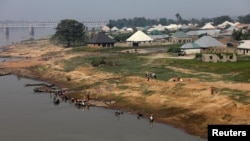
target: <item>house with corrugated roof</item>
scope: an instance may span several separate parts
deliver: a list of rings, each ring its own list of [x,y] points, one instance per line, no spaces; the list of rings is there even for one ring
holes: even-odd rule
[[[202,36],[202,37],[195,41],[196,42],[190,43],[192,42],[188,43],[187,43],[181,46],[180,48],[183,52],[184,50],[186,54],[201,53],[203,51],[205,51],[209,49],[210,48],[224,48],[227,46],[225,45],[214,38],[210,36]]]
[[[202,37],[195,41],[194,43],[198,44],[201,48],[206,49],[212,47],[226,47],[226,45],[225,45],[219,41],[214,38],[210,36],[202,36]]]
[[[230,52],[224,44],[214,38],[210,36],[204,36],[194,42],[195,43],[200,46],[202,55],[201,56],[201,60],[204,62],[235,62],[237,61],[237,57],[235,53],[234,52]]]
[[[243,43],[240,44],[237,48],[237,53],[240,55],[245,55],[250,56],[250,40],[244,40]]]
[[[173,43],[182,43],[180,44],[191,42],[193,41],[193,39],[185,33],[181,31],[176,31],[178,32],[173,33],[170,38],[169,41]]]
[[[182,52],[185,52],[183,53],[187,55],[192,54],[201,53],[201,48],[198,44],[194,43],[187,43],[183,45],[180,47],[180,48]]]

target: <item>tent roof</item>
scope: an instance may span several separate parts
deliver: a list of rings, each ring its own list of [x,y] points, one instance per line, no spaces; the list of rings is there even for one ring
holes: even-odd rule
[[[209,29],[211,30],[208,29],[206,30],[196,30],[188,31],[186,34],[190,36],[198,36],[203,34],[214,35],[218,35],[220,32],[220,30],[216,29]]]
[[[110,30],[113,31],[117,31],[120,30],[116,27],[114,27]]]
[[[127,39],[126,41],[131,42],[142,42],[146,41],[150,41],[154,40],[143,32],[142,31],[138,31],[136,32]]]
[[[244,43],[240,44],[237,48],[246,49],[250,49],[250,40],[244,40]]]
[[[103,32],[99,32],[98,34],[91,39],[90,39],[88,43],[90,44],[94,44],[109,43],[115,43],[115,40],[114,40],[110,38]]]
[[[216,26],[224,28],[225,27],[228,25],[233,26],[235,24],[233,23],[228,21],[224,21],[224,22]]]
[[[208,47],[217,47],[226,46],[224,44],[215,39],[210,36],[202,36],[202,37],[195,41],[194,43],[198,44],[199,46],[207,48]]]
[[[198,44],[194,43],[187,43],[183,45],[179,48],[184,49],[196,49],[201,48]]]
[[[109,30],[110,32],[110,28],[109,27],[105,25],[105,26],[102,27],[102,31],[108,32]]]
[[[202,29],[215,29],[215,27],[210,23],[208,23],[201,28]]]

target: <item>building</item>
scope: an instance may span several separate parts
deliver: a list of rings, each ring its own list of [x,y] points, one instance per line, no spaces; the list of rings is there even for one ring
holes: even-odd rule
[[[88,41],[88,46],[95,47],[113,47],[115,43],[115,41],[116,40],[112,39],[103,32],[99,32],[98,34]]]
[[[242,44],[240,44],[237,48],[237,53],[240,55],[245,55],[250,56],[250,40],[244,40]]]
[[[207,51],[213,51],[211,50],[218,51],[216,50],[221,51],[226,48],[226,45],[225,45],[214,38],[210,36],[202,36],[202,37],[195,41],[196,42],[191,43],[187,43],[183,45],[180,47],[181,51],[185,52],[186,55],[190,54],[201,53]]]
[[[180,47],[181,48],[181,52],[182,50],[185,54],[186,55],[200,53],[201,52],[201,48],[198,44],[194,43],[187,43],[185,44]]]
[[[128,43],[132,43],[133,46],[139,46],[139,44],[143,44],[145,45],[152,42],[153,40],[152,38],[143,32],[142,31],[138,31],[136,32],[132,35],[126,40]]]
[[[182,43],[180,44],[191,42],[193,41],[191,37],[190,37],[185,33],[181,31],[176,31],[178,32],[173,33],[170,38],[169,41],[173,43]]]
[[[202,61],[205,62],[216,62],[214,63],[219,62],[237,62],[237,58],[236,54],[232,53],[231,54],[229,53],[207,53],[209,54],[204,53],[203,55],[202,53]]]
[[[210,36],[202,36],[202,37],[195,41],[194,43],[198,44],[202,49],[207,49],[213,47],[224,47],[225,49],[226,45],[225,45],[219,41],[214,38]]]

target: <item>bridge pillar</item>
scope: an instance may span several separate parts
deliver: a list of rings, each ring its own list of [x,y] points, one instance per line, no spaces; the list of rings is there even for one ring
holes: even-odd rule
[[[9,28],[6,26],[4,26],[4,33],[7,41],[9,38]]]
[[[34,27],[32,26],[30,26],[29,31],[30,36],[34,37]]]

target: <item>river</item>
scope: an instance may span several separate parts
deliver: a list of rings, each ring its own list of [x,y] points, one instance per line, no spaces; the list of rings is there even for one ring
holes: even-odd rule
[[[69,102],[62,102],[58,105],[53,105],[53,95],[46,93],[34,93],[33,91],[34,87],[25,87],[25,84],[40,83],[41,82],[24,78],[20,78],[14,75],[0,76],[0,90],[1,88],[0,97],[0,139],[4,141],[12,141],[16,140],[27,141],[48,141],[52,140],[65,141],[78,141],[82,140],[91,141],[200,141],[206,141],[195,136],[190,135],[183,131],[174,127],[159,123],[150,124],[148,120],[144,119],[137,119],[136,116],[129,113],[124,113],[118,117],[114,115],[114,110],[111,110],[98,107],[89,107],[89,109],[79,109]]]
[[[31,36],[29,32],[29,28],[27,27],[10,27],[9,29],[9,33],[7,36],[6,34],[3,27],[0,27],[0,48],[5,47],[5,46],[10,45],[14,43],[19,42],[23,40],[27,40],[31,38],[37,39],[41,38],[46,37],[55,33],[55,29],[51,27],[43,27],[45,28],[39,27],[34,27],[34,36]]]
[[[118,118],[114,114],[114,110],[110,110],[96,107],[91,107],[88,109],[78,109],[72,104],[68,103],[61,103],[56,106],[53,103],[53,96],[47,93],[40,93],[38,94],[33,92],[33,87],[24,87],[25,84],[36,83],[40,83],[42,82],[18,77],[14,75],[0,76],[0,139],[4,141],[12,141],[16,140],[27,141],[48,141],[52,140],[69,141],[67,140],[76,141],[80,140],[93,141],[167,141],[199,141],[197,140],[204,141],[206,140],[188,134],[182,130],[164,124],[158,123],[149,124],[148,120],[144,119],[138,120],[135,115],[125,113]],[[35,32],[34,36],[29,36],[29,28],[10,28],[8,38],[4,33],[2,28],[0,28],[0,48],[14,43],[33,38],[37,39],[51,35],[56,31],[52,28],[35,28],[34,31]],[[16,58],[0,58],[1,61],[5,60],[10,61]]]

